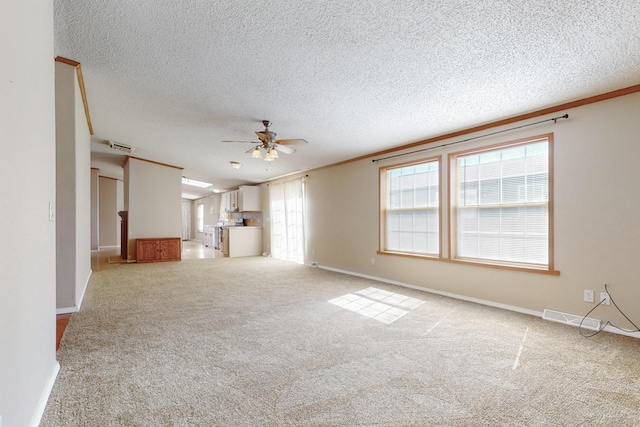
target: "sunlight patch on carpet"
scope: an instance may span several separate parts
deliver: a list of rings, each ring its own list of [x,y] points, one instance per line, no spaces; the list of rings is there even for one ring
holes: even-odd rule
[[[337,298],[327,301],[332,304],[374,319],[386,324],[389,324],[409,313],[409,311],[418,307],[424,303],[424,301],[406,296],[379,289],[371,287],[358,291],[354,294],[347,294]]]

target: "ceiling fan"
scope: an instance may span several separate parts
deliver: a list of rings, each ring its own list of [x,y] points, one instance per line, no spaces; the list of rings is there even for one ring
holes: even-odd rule
[[[255,132],[260,141],[243,141],[225,140],[222,142],[236,142],[258,144],[246,152],[251,153],[253,158],[262,158],[261,149],[265,152],[264,160],[270,162],[278,158],[278,151],[287,154],[293,154],[296,150],[290,145],[302,145],[307,144],[307,141],[303,139],[285,139],[277,140],[276,137],[277,134],[268,128],[273,124],[268,120],[263,120],[262,122],[265,127],[265,130]]]

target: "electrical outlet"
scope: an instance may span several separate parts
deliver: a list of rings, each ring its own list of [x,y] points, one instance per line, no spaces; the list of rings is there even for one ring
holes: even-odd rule
[[[375,258],[371,258],[371,259],[370,261],[372,266],[376,265],[375,264]]]
[[[600,295],[600,300],[602,305],[610,305],[610,298],[608,293],[606,292],[601,292]]]
[[[583,297],[585,302],[588,302],[593,303],[594,301],[594,291],[592,290],[584,290],[584,295]]]

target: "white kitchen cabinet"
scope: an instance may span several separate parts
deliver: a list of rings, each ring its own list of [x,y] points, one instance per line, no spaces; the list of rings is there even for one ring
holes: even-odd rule
[[[262,186],[240,186],[238,192],[238,207],[240,212],[257,212],[262,211]]]
[[[220,208],[220,213],[231,212],[238,212],[238,190],[237,190],[227,192],[223,193],[222,192]]]

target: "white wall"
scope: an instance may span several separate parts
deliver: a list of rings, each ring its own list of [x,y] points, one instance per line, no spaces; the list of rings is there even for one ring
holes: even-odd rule
[[[125,206],[128,211],[129,253],[129,259],[135,259],[136,254],[135,239],[151,237],[182,237],[181,181],[183,169],[138,159],[130,156],[125,166]]]
[[[640,266],[636,258],[640,252],[640,197],[635,189],[640,181],[640,93],[625,96],[568,110],[569,119],[536,126],[481,139],[456,146],[374,163],[369,159],[310,172],[307,182],[308,210],[307,261],[315,261],[325,266],[400,282],[434,290],[511,306],[531,312],[541,312],[546,308],[582,315],[586,314],[595,304],[583,302],[583,289],[603,291],[603,282],[609,283],[611,294],[627,314],[638,323],[640,319],[640,288],[637,284]],[[559,276],[455,264],[447,262],[378,254],[378,183],[379,167],[440,154],[445,162],[447,152],[543,134],[554,132],[555,208],[555,268],[561,272]],[[611,321],[623,327],[632,326],[611,306],[599,308],[590,316]],[[455,141],[445,140],[434,144],[438,145]],[[471,134],[457,139],[464,139],[475,136]],[[562,112],[547,117],[559,116]],[[265,221],[266,233],[269,224]]]
[[[49,221],[49,202],[55,207],[55,138],[53,36],[53,3],[45,0],[11,0],[3,4],[0,16],[0,47],[3,57],[0,74],[0,140],[4,150],[0,159],[0,215],[3,225],[0,229],[0,267],[2,271],[0,282],[0,414],[4,427],[37,426],[59,367],[55,358],[55,220]]]
[[[57,307],[59,313],[78,311],[91,273],[91,231],[92,211],[90,151],[90,137],[77,77],[76,67],[56,61],[55,68],[56,75],[55,86],[56,126],[56,191],[57,237],[56,243],[57,263]]]

